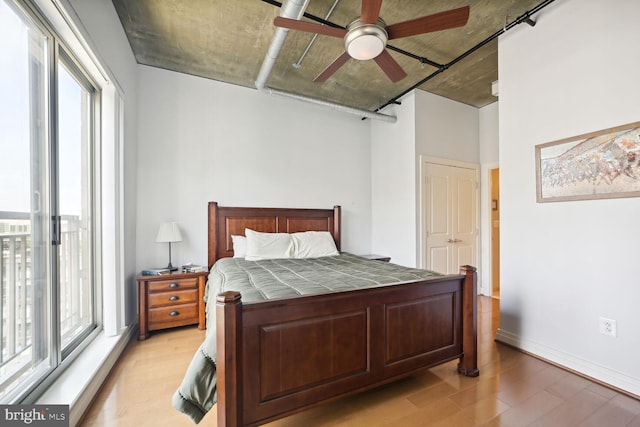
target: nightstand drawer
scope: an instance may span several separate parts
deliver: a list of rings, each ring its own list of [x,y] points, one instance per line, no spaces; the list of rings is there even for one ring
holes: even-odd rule
[[[161,292],[149,294],[149,308],[154,308],[172,305],[180,304],[193,303],[197,302],[198,294],[198,289],[188,289],[186,290],[179,290],[171,292]]]
[[[198,303],[193,303],[160,308],[149,309],[149,329],[154,330],[192,324],[198,322]]]
[[[187,289],[197,289],[198,279],[195,277],[191,278],[171,279],[154,281],[149,283],[149,292],[156,292],[173,291]]]

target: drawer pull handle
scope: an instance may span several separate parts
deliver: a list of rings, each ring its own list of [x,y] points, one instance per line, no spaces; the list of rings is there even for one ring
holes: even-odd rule
[[[169,316],[178,316],[180,314],[179,311],[173,311],[169,313]]]
[[[178,288],[179,286],[179,284],[175,282],[172,283],[168,286],[171,288]]]
[[[172,296],[168,299],[171,301],[175,301],[179,300],[179,296],[174,296],[176,295]]]

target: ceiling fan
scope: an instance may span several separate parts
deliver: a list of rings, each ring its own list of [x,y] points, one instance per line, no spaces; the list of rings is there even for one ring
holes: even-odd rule
[[[320,34],[344,39],[345,51],[322,71],[319,75],[315,77],[314,82],[324,82],[351,58],[362,60],[373,59],[389,78],[394,83],[403,79],[407,74],[385,48],[388,40],[406,37],[459,27],[466,25],[469,15],[469,6],[463,7],[394,24],[387,26],[379,16],[382,0],[362,0],[361,9],[361,16],[349,24],[346,29],[339,28],[282,17],[275,17],[274,25],[285,28]]]

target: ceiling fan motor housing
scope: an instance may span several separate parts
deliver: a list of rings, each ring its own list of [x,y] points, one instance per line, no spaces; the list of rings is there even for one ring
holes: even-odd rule
[[[382,19],[378,18],[377,23],[373,24],[364,23],[359,19],[354,20],[347,28],[347,33],[344,39],[345,45],[345,49],[352,58],[360,60],[367,60],[375,58],[383,51],[387,44],[388,36],[385,23]]]

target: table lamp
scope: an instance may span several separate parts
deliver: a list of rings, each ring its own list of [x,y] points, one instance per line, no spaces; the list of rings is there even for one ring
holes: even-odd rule
[[[176,222],[164,222],[160,224],[156,237],[156,242],[163,243],[169,243],[169,263],[167,267],[170,271],[175,271],[179,268],[172,266],[171,259],[171,243],[183,241],[180,230]]]

